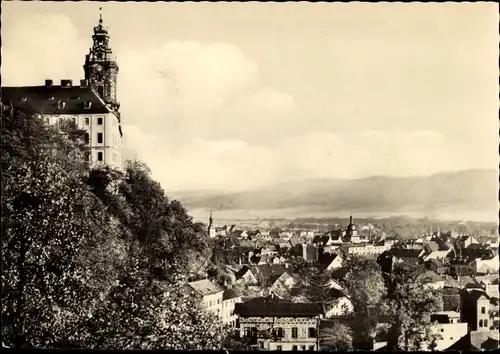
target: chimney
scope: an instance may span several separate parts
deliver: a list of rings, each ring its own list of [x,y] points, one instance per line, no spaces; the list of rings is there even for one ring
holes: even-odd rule
[[[61,81],[61,87],[65,88],[69,88],[72,87],[72,80],[66,79],[62,80]]]
[[[53,85],[53,80],[48,79],[46,80],[45,81],[45,87],[47,88],[51,88]]]

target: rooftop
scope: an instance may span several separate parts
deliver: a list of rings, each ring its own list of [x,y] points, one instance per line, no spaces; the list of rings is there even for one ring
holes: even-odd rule
[[[204,280],[194,281],[187,284],[197,292],[204,296],[218,293],[224,291],[221,288],[207,279],[202,279]]]
[[[50,87],[42,86],[2,87],[2,102],[7,103],[11,102],[14,107],[26,110],[33,113],[50,114],[103,114],[113,112],[106,105],[94,90],[86,86],[73,86],[67,87],[54,85]]]
[[[322,305],[317,303],[292,303],[291,301],[265,298],[256,298],[243,303],[237,303],[235,306],[235,313],[244,317],[314,317],[325,313]]]

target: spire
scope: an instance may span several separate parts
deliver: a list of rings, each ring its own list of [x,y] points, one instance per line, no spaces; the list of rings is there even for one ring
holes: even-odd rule
[[[99,8],[100,13],[99,16],[99,23],[101,26],[103,22],[102,15],[102,7]]]

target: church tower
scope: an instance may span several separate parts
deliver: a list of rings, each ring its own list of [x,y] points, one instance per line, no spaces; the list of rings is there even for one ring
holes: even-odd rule
[[[109,45],[109,38],[108,30],[103,25],[102,12],[100,15],[98,26],[94,27],[94,33],[92,37],[93,41],[93,45],[86,56],[84,67],[86,83],[98,93],[105,103],[109,105],[111,109],[118,113],[119,105],[116,97],[117,77],[119,69],[115,58]]]

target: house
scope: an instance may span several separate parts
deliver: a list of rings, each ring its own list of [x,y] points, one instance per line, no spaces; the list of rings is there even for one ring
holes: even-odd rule
[[[445,279],[436,273],[432,271],[426,271],[417,278],[424,282],[423,283],[425,287],[436,289],[443,289],[445,285]]]
[[[236,327],[237,321],[237,316],[234,312],[236,302],[237,304],[242,302],[241,296],[237,292],[232,289],[225,289],[223,293],[222,319],[223,323],[228,325],[232,327]]]
[[[243,283],[249,285],[255,285],[259,283],[258,278],[254,271],[251,267],[244,265],[239,271],[235,273],[236,283]]]
[[[338,254],[333,254],[325,253],[318,256],[318,259],[317,263],[320,267],[326,271],[329,271],[337,269],[342,267],[343,261],[342,257]]]
[[[235,312],[239,317],[240,336],[244,338],[248,338],[251,346],[258,350],[275,350],[279,351],[304,350],[317,351],[319,342],[318,331],[320,320],[324,315],[324,310],[322,304],[312,303],[294,303],[290,301],[268,297],[269,298],[256,298],[243,303],[236,304]]]
[[[474,331],[470,332],[465,336],[446,350],[449,351],[458,351],[462,352],[473,351],[482,351],[498,349],[499,347],[499,332],[496,330],[490,330],[486,331]]]
[[[301,246],[303,259],[307,262],[316,262],[318,259],[318,249],[316,246],[307,244],[302,244]]]
[[[272,242],[281,249],[283,248],[288,249],[292,248],[291,247],[291,245],[289,241],[284,239],[278,238],[277,238],[272,241]]]
[[[325,318],[329,318],[341,316],[345,315],[353,311],[353,307],[352,303],[347,295],[341,290],[336,289],[332,288],[330,292],[333,300],[331,304],[325,305]]]
[[[207,279],[187,283],[187,285],[190,290],[194,290],[195,294],[201,297],[202,305],[206,310],[214,313],[222,319],[223,301],[223,296],[224,290],[218,286]]]
[[[293,276],[293,268],[286,263],[284,264],[266,264],[262,265],[254,266],[252,270],[259,280],[261,286],[269,288],[273,286],[275,282],[279,279],[283,279],[285,278],[280,278],[284,273],[288,273],[288,275]]]
[[[499,271],[499,258],[498,254],[493,257],[488,259],[483,259],[479,258],[472,261],[469,265],[471,268],[473,272],[481,274],[487,274],[498,273]]]
[[[294,276],[287,272],[285,272],[280,275],[270,276],[267,283],[268,287],[267,289],[262,289],[265,291],[261,294],[265,294],[266,292],[273,293],[281,297],[282,297],[289,293],[289,292],[297,282]]]
[[[461,321],[469,323],[469,331],[487,331],[496,327],[498,331],[498,298],[492,298],[482,289],[463,289],[461,293],[460,304]]]
[[[403,262],[416,265],[420,263],[420,259],[419,256],[422,251],[415,249],[392,248],[388,251],[384,252],[378,256],[377,261],[381,266],[382,270],[387,273],[392,272],[396,263]]]
[[[352,255],[375,256],[377,256],[390,249],[391,247],[384,244],[380,244],[363,243],[359,244],[344,244],[338,248],[345,256]]]
[[[442,260],[438,259],[429,259],[425,264],[427,268],[428,269],[440,275],[444,275],[444,274],[448,273],[449,269],[447,264],[445,264]]]
[[[433,314],[430,319],[433,324],[431,327],[431,333],[438,335],[437,339],[433,344],[426,342],[421,344],[421,350],[427,351],[431,350],[436,351],[443,351],[456,343],[469,333],[468,332],[467,323],[460,323],[460,313],[452,311],[444,311]]]
[[[465,263],[454,263],[450,265],[449,269],[449,273],[450,275],[459,276],[469,275],[474,274],[474,271],[470,265]]]
[[[470,235],[463,235],[455,239],[456,244],[461,248],[467,248],[471,245],[476,244],[480,244],[476,238],[474,236]]]
[[[428,254],[421,255],[422,258],[424,262],[429,261],[427,260],[434,259],[443,260],[450,254],[451,250],[446,250],[442,251],[434,251]]]

